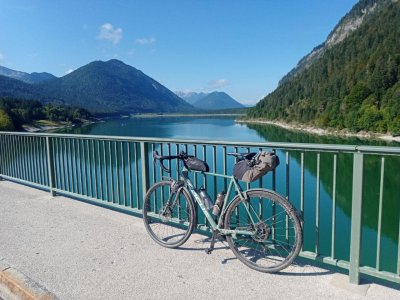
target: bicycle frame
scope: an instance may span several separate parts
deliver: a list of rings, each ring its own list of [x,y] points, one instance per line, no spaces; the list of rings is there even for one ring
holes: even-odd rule
[[[191,172],[199,173],[216,177],[220,177],[225,178],[230,180],[225,196],[221,210],[218,219],[218,223],[217,224],[214,218],[204,205],[203,201],[200,196],[197,192],[195,187],[188,176],[189,170],[184,166],[180,176],[180,180],[182,180],[192,196],[203,212],[206,218],[210,224],[213,230],[218,232],[223,235],[231,235],[235,236],[236,234],[247,235],[255,235],[255,231],[241,230],[230,230],[222,228],[224,213],[229,203],[229,196],[233,188],[237,191],[240,198],[245,200],[247,197],[245,193],[242,190],[236,179],[232,176],[209,172],[205,172],[193,171]],[[257,222],[253,218],[249,208],[249,205],[245,205],[248,215],[254,226]]]
[[[196,225],[196,203],[204,213],[206,224],[205,229],[212,231],[211,244],[205,251],[209,255],[215,248],[215,241],[221,236],[225,236],[229,246],[237,258],[248,267],[261,272],[272,273],[278,272],[290,265],[300,252],[302,243],[302,226],[294,207],[282,196],[273,191],[265,189],[242,189],[235,177],[211,172],[192,171],[203,175],[213,177],[214,185],[217,184],[216,176],[224,180],[224,185],[227,189],[225,196],[218,199],[219,217],[213,215],[207,202],[203,198],[203,188],[197,189],[197,177],[193,184],[189,175],[190,169],[186,166],[188,155],[183,151],[179,155],[161,156],[155,150],[153,154],[154,160],[158,159],[164,172],[171,173],[171,169],[163,166],[163,160],[179,159],[176,169],[178,178],[164,177],[161,171],[162,181],[156,183],[146,192],[143,213],[145,227],[152,239],[160,245],[169,248],[176,248],[182,245],[188,240]],[[281,223],[278,228],[280,237],[276,238],[276,223]],[[207,166],[203,167],[199,162],[198,169],[208,170]],[[166,204],[163,198],[169,194]],[[275,211],[278,204],[279,213]],[[232,193],[234,199],[229,199]],[[175,232],[174,227],[180,228]],[[278,222],[276,216],[280,216]]]

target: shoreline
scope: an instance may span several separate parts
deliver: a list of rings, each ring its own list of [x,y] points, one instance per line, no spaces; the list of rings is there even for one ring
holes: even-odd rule
[[[245,116],[245,114],[237,113],[213,113],[209,114],[205,113],[198,114],[190,113],[186,114],[182,113],[169,113],[163,114],[150,113],[146,114],[132,114],[128,117],[133,118],[146,118],[167,117],[222,117],[233,116],[237,117],[241,116]]]
[[[247,124],[245,123],[254,124],[260,124],[276,126],[282,128],[289,130],[295,131],[299,131],[316,135],[323,136],[351,137],[355,137],[363,139],[377,139],[384,140],[390,142],[400,142],[400,136],[395,137],[388,134],[383,134],[363,131],[355,133],[356,132],[350,132],[346,130],[329,129],[325,129],[308,125],[303,124],[287,123],[280,121],[274,121],[254,119],[252,120],[235,120],[236,123],[240,123]]]
[[[21,126],[23,127],[24,131],[32,133],[36,132],[40,132],[58,129],[69,128],[75,127],[78,126],[84,126],[89,125],[95,123],[101,122],[101,120],[97,121],[91,121],[85,120],[80,124],[69,123],[59,122],[54,122],[52,121],[53,124],[49,125],[29,124],[25,124]]]
[[[51,121],[52,124],[44,125],[40,125],[39,123],[33,124],[27,124],[21,125],[24,131],[32,133],[65,128],[70,128],[75,127],[86,126],[91,124],[104,122],[107,120],[116,119],[139,118],[146,118],[179,117],[238,117],[243,116],[246,114],[234,113],[223,113],[209,114],[205,113],[199,114],[191,114],[173,113],[163,114],[150,113],[146,114],[139,114],[123,115],[112,117],[99,117],[94,121],[83,120],[80,124],[73,123],[57,122]],[[42,121],[49,121],[47,120],[39,120]]]
[[[51,126],[40,126],[26,125],[22,125],[22,127],[24,130],[24,131],[32,133],[45,131],[57,129],[74,127],[76,125],[69,125]]]

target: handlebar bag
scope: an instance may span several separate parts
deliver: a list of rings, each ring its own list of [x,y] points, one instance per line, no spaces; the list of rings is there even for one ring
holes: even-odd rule
[[[190,170],[196,171],[207,172],[209,171],[209,167],[207,163],[204,161],[197,158],[193,156],[189,156],[183,160],[186,167]]]
[[[241,160],[235,164],[234,169],[234,176],[239,180],[246,182],[252,182],[260,178],[269,172],[274,170],[278,166],[280,162],[278,156],[273,153],[261,152],[260,154],[256,155],[253,159],[249,160],[245,159]]]

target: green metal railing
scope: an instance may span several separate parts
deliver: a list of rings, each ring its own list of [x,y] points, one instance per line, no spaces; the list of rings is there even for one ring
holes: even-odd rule
[[[0,179],[10,180],[46,190],[53,195],[60,194],[119,209],[128,212],[141,213],[142,199],[149,186],[167,176],[160,168],[153,163],[151,155],[152,151],[157,150],[164,155],[173,155],[183,150],[209,162],[212,172],[230,174],[234,162],[232,157],[227,157],[227,152],[265,150],[276,151],[281,158],[281,164],[275,171],[254,183],[244,184],[244,188],[257,187],[265,187],[273,189],[286,196],[304,216],[304,238],[312,240],[315,246],[310,249],[302,249],[301,256],[348,270],[350,282],[359,284],[360,273],[398,283],[400,283],[400,224],[398,212],[391,221],[398,226],[395,242],[397,249],[397,259],[392,263],[397,265],[390,272],[381,268],[382,250],[382,211],[385,188],[385,160],[400,156],[400,148],[392,147],[381,147],[284,143],[252,143],[124,137],[57,134],[0,132]],[[361,265],[363,219],[365,159],[371,157],[379,160],[379,199],[375,266]],[[350,228],[350,241],[348,249],[343,250],[348,254],[348,258],[342,258],[337,253],[337,244],[341,234],[338,230],[338,201],[344,197],[338,187],[341,176],[346,176],[345,181],[351,189],[351,194],[346,201],[352,205],[349,210]],[[226,189],[226,180],[204,177],[195,173],[192,178],[197,185],[206,185],[213,198],[221,188]],[[330,235],[328,239],[321,231],[321,218],[329,218]],[[339,162],[344,163],[351,171],[339,176]],[[172,177],[177,176],[179,166],[173,161],[167,166],[172,169]],[[199,228],[207,230],[207,223],[200,213],[198,219]],[[322,188],[330,194],[331,202],[322,201]],[[321,216],[322,206],[330,207],[329,217],[326,212]],[[329,253],[324,253],[323,248],[329,248]],[[312,222],[308,221],[308,216],[312,216]],[[330,174],[327,180],[326,169]],[[396,194],[398,202],[400,193]],[[320,167],[323,163],[325,170]]]

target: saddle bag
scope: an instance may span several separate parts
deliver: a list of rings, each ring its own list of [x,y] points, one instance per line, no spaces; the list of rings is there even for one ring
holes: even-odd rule
[[[209,172],[209,168],[208,164],[204,161],[197,158],[193,156],[186,156],[188,157],[184,159],[184,163],[187,169],[188,168],[189,170],[205,172]]]
[[[274,170],[278,166],[280,162],[278,156],[273,153],[265,152],[261,152],[250,160],[244,159],[237,162],[234,167],[234,176],[239,180],[246,182],[252,182],[260,178],[269,172]]]

